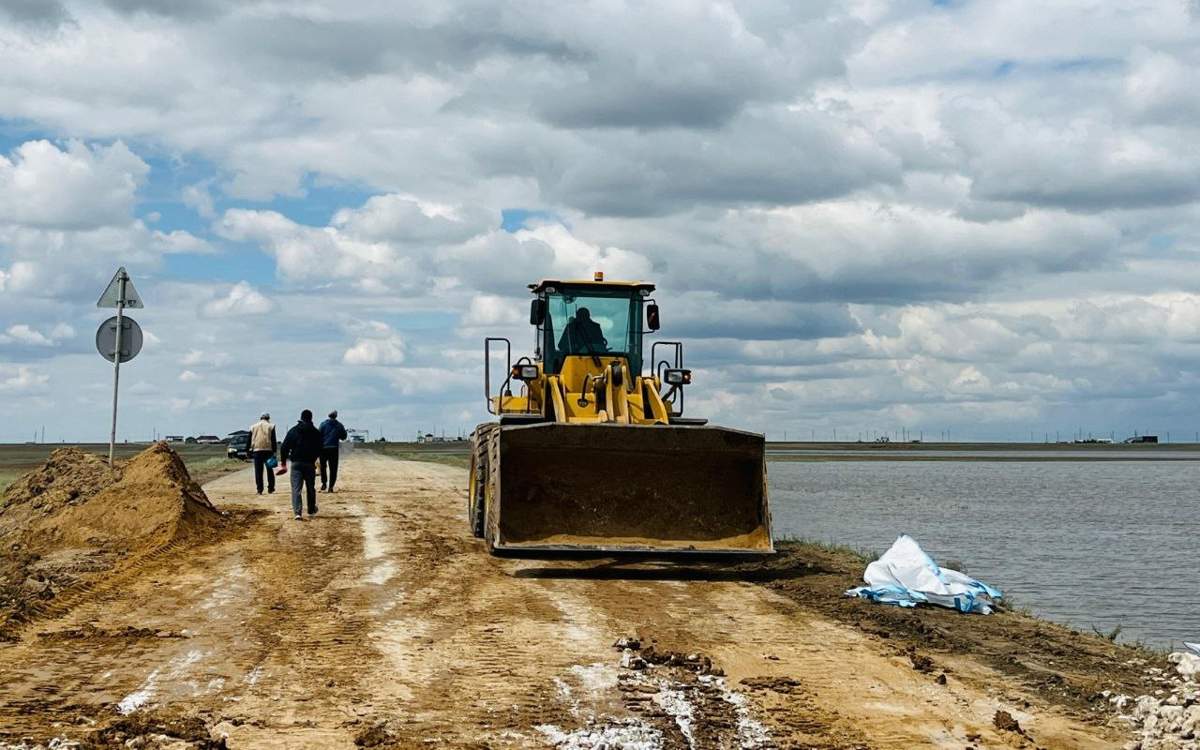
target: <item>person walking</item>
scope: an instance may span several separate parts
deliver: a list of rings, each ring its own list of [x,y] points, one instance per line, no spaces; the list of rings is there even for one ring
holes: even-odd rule
[[[267,466],[267,462],[276,452],[278,448],[275,425],[270,422],[270,416],[269,412],[263,412],[258,422],[251,426],[248,449],[254,465],[254,472],[257,494],[263,494],[264,485],[263,476],[265,470],[268,494],[275,493],[275,475],[271,466]]]
[[[315,481],[316,462],[320,455],[322,442],[321,433],[313,423],[313,416],[311,410],[305,409],[301,413],[299,422],[289,430],[280,448],[281,473],[287,469],[288,459],[292,461],[290,472],[292,506],[295,520],[303,521],[301,491],[306,489],[307,509],[310,517],[317,513]]]
[[[319,427],[322,437],[321,461],[320,465],[321,487],[322,492],[334,492],[338,474],[339,454],[339,442],[348,438],[347,428],[337,419],[338,413],[336,409],[329,413],[328,418]]]

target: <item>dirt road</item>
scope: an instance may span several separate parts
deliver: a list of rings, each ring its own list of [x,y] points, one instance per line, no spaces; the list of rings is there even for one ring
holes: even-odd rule
[[[164,721],[187,739],[227,736],[229,747],[271,748],[433,745],[455,747],[784,747],[873,748],[1037,746],[1059,748],[1119,747],[1118,738],[1042,705],[999,674],[963,658],[927,672],[858,630],[819,617],[760,585],[676,566],[617,568],[603,562],[493,559],[465,533],[465,471],[441,465],[400,461],[357,450],[345,457],[339,493],[320,496],[320,513],[312,521],[294,522],[285,493],[256,497],[247,472],[223,477],[204,488],[216,506],[261,509],[241,516],[241,530],[227,539],[173,551],[95,590],[65,615],[33,623],[15,644],[0,645],[0,736],[10,742],[85,737],[108,725],[114,743]],[[994,726],[997,710],[1010,711],[1025,734]],[[613,648],[619,638],[636,638],[655,652]]]

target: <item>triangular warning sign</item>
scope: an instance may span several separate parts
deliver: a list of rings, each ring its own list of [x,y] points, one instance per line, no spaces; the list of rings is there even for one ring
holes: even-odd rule
[[[126,308],[144,308],[141,299],[124,267],[120,267],[97,303],[97,307],[108,307],[115,308],[119,306],[122,282],[124,279],[124,296]]]

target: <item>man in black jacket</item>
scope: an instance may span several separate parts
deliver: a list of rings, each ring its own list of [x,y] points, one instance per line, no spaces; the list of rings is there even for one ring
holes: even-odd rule
[[[322,435],[313,423],[312,411],[305,409],[301,414],[299,422],[289,430],[281,446],[280,457],[282,465],[285,468],[290,457],[292,464],[290,472],[292,504],[295,520],[302,520],[301,488],[306,485],[307,506],[310,517],[317,513],[315,481],[316,469],[316,461],[320,457],[322,444]]]
[[[346,440],[348,436],[347,430],[337,418],[338,414],[337,410],[333,410],[319,427],[323,440],[323,445],[320,460],[321,491],[335,492],[335,487],[338,475],[339,455],[339,442]]]

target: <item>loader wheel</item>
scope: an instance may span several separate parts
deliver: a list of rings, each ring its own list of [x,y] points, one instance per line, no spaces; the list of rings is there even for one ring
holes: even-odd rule
[[[470,466],[468,501],[468,521],[472,534],[477,538],[483,538],[485,531],[486,507],[486,487],[488,472],[488,436],[495,425],[488,424],[479,426],[476,430]]]

